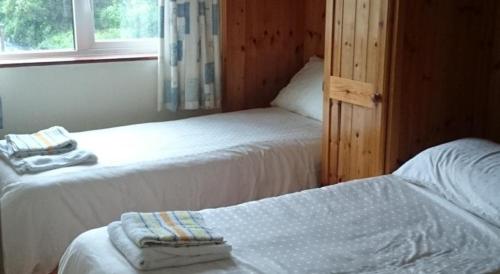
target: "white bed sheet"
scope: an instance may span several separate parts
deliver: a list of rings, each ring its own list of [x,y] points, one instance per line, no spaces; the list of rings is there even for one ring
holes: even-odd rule
[[[321,123],[278,108],[267,108],[193,118],[176,121],[136,125],[74,134],[81,147],[91,150],[100,158],[97,166],[80,166],[51,171],[35,175],[18,176],[4,163],[0,161],[0,177],[3,188],[1,199],[1,216],[4,265],[7,274],[38,273],[48,273],[54,269],[65,249],[77,235],[89,229],[103,226],[116,219],[124,212],[206,208],[224,206],[301,190],[316,186],[320,161],[320,147]]]
[[[202,214],[208,224],[220,232],[233,247],[232,258],[228,260],[176,268],[145,272],[136,271],[113,246],[109,240],[105,227],[89,231],[77,237],[64,254],[59,267],[59,274],[91,274],[112,273],[129,274],[146,273],[150,274],[169,273],[365,273],[486,273],[500,270],[500,229],[478,218],[437,196],[394,175],[389,175],[344,184],[306,191],[225,208],[203,210]]]

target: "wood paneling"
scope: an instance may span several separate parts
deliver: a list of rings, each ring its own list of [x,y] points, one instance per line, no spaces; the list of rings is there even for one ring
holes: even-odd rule
[[[329,95],[331,99],[344,102],[351,104],[360,106],[368,108],[374,108],[376,103],[376,92],[374,84],[343,78],[332,76],[334,77],[330,77],[329,90]]]
[[[425,148],[458,138],[481,135],[478,131],[484,120],[478,115],[485,106],[486,90],[488,90],[488,74],[485,70],[491,52],[488,44],[491,34],[492,5],[495,1],[485,0],[481,1],[469,0],[420,0],[416,1],[399,1],[399,21],[396,35],[392,81],[387,147],[386,171],[391,172],[401,164]]]
[[[487,107],[485,130],[485,137],[500,143],[500,3],[496,2],[494,26],[492,38],[490,42],[492,46],[492,50],[490,68],[490,82],[489,95],[486,97],[488,102],[484,103]]]
[[[324,12],[325,0],[223,0],[222,7],[224,40],[223,45],[224,66],[223,111],[232,111],[257,107],[267,107],[272,100],[311,55],[319,55],[323,53]]]
[[[318,56],[323,57],[324,53],[325,43],[325,36],[324,38],[325,30],[326,2],[328,0],[304,0],[305,4],[305,13],[304,17],[305,22],[304,53],[304,61],[306,61],[312,56]]]
[[[238,110],[244,108],[245,98],[245,83],[246,53],[246,4],[246,0],[222,0],[222,19],[223,40],[222,45],[223,67],[223,76],[222,106],[223,110]]]
[[[335,26],[327,29],[326,57],[328,61],[325,76],[325,88],[328,92],[328,98],[325,98],[325,108],[323,160],[328,163],[323,165],[330,170],[323,170],[322,180],[324,184],[345,181],[352,179],[379,175],[384,172],[383,161],[385,153],[385,134],[386,100],[388,76],[386,69],[389,63],[387,58],[390,47],[388,40],[388,30],[391,25],[391,9],[388,4],[390,0],[337,0],[333,7],[333,0],[329,0],[328,12],[336,13],[333,20],[329,15],[326,23]],[[330,39],[333,34],[332,44]]]
[[[344,180],[390,172],[417,153],[428,147],[458,138],[472,136],[484,137],[500,141],[500,38],[500,3],[496,0],[355,0],[224,0],[224,87],[223,110],[228,111],[267,106],[279,91],[312,55],[322,55],[324,45],[331,50],[325,52],[325,76],[335,76],[373,84],[385,107],[376,106],[375,110],[331,99],[326,92],[324,119],[332,122],[325,125],[323,150],[329,155],[323,160],[323,182],[330,181],[334,178]],[[323,35],[325,20],[327,36]],[[390,75],[390,82],[385,76]]]
[[[391,172],[417,153],[431,146],[464,137],[485,137],[500,142],[500,2],[496,0],[406,0],[366,1],[337,0],[327,6],[327,32],[334,30],[333,36],[327,35],[325,58],[331,59],[326,64],[326,70],[333,73],[325,75],[325,84],[329,92],[324,101],[325,114],[323,156],[323,183],[331,183]],[[381,93],[381,104],[375,104],[375,110],[370,109],[370,95],[373,91],[370,86],[359,85],[361,81],[375,85],[375,93]],[[340,86],[341,94],[331,91]],[[384,41],[392,42],[384,46]],[[357,82],[344,80],[351,79]]]
[[[338,153],[339,149],[337,140],[332,139],[332,136],[338,136],[338,128],[330,121],[333,121],[334,117],[338,117],[339,113],[338,103],[334,105],[331,99],[328,91],[329,87],[324,87],[323,100],[323,122],[322,145],[321,182],[326,185],[331,182],[330,179],[338,177]],[[333,36],[338,30],[342,22],[336,23],[336,18],[338,21],[340,17],[339,14],[342,9],[335,9],[335,5],[334,1],[327,1],[326,8],[325,25],[325,43],[324,66],[324,79],[328,79],[333,74],[338,75],[338,66],[334,67],[333,59],[332,57],[334,53],[338,54],[339,46],[339,36]]]

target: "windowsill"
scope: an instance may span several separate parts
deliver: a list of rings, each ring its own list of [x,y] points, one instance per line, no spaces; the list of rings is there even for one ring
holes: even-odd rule
[[[157,60],[157,54],[129,54],[127,55],[113,55],[93,56],[71,57],[63,57],[41,58],[26,59],[8,60],[0,60],[0,68],[22,67],[31,66],[43,66],[56,65],[77,64],[94,63],[117,62],[135,61],[150,60]]]

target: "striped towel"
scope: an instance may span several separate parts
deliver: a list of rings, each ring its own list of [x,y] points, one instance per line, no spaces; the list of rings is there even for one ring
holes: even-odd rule
[[[77,147],[77,142],[71,138],[68,132],[63,128],[59,126],[55,126],[38,132],[33,134],[26,134],[20,135],[10,134],[5,136],[7,143],[11,148],[12,153],[9,157],[22,158],[39,155],[49,155],[66,153],[75,150]]]
[[[224,243],[224,238],[210,230],[205,224],[202,216],[199,212],[183,211],[170,211],[168,212],[140,213],[126,213],[121,216],[121,221],[123,229],[130,239],[139,247],[146,247],[154,245],[177,246],[198,246]]]
[[[0,140],[0,158],[9,163],[14,170],[19,174],[36,173],[55,169],[77,165],[91,165],[97,163],[97,156],[91,152],[83,149],[77,149],[64,154],[46,155],[39,155],[22,158],[11,157],[12,153],[12,149],[5,140]]]
[[[112,222],[107,228],[110,241],[123,256],[136,268],[142,270],[147,270],[188,265],[226,259],[231,256],[232,247],[227,244],[219,244],[199,246],[178,247],[174,247],[159,245],[152,246],[145,248],[140,248],[128,237],[123,229],[121,222]]]

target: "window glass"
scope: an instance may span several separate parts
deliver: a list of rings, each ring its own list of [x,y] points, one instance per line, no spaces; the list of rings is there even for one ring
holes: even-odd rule
[[[0,53],[5,53],[24,52],[46,50],[71,50],[75,48],[74,43],[73,18],[72,0],[0,0]]]
[[[93,0],[94,12],[95,36],[95,41],[112,40],[125,40],[157,37],[158,13],[157,0]]]

